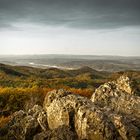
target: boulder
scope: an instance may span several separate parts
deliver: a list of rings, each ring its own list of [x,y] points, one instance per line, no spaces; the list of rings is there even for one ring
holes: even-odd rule
[[[92,102],[86,98],[82,97],[78,95],[75,95],[67,91],[63,90],[59,90],[57,91],[53,91],[48,93],[47,97],[45,98],[44,105],[44,110],[46,110],[47,114],[47,118],[49,127],[50,129],[54,129],[57,128],[62,125],[70,126],[74,118],[74,113],[78,111],[76,110],[80,107],[79,106],[86,104],[84,105],[87,105]],[[52,99],[51,97],[52,95]]]
[[[96,89],[91,98],[91,101],[95,104],[102,109],[102,110],[108,117],[111,120],[122,139],[127,140],[132,139],[137,140],[135,139],[140,139],[140,97],[135,94],[133,87],[133,81],[130,81],[130,78],[127,77],[123,75],[115,81],[109,82],[102,85],[97,89]]]
[[[32,140],[34,136],[35,135],[40,132],[42,131],[46,131],[48,129],[47,120],[47,116],[45,112],[44,112],[42,107],[37,105],[34,106],[34,107],[27,112],[25,112],[21,110],[17,112],[15,112],[12,116],[10,123],[7,124],[9,129],[8,132],[7,136],[9,140],[13,140],[11,139],[18,140]]]
[[[58,98],[58,96],[54,94],[60,93],[60,91],[54,92],[56,93],[49,92],[47,96],[47,98],[44,103],[44,107],[47,113],[47,118],[49,127],[51,130],[56,129],[61,126],[64,125],[69,127],[74,131],[76,131],[79,138],[82,139],[101,139],[108,139],[113,140],[118,134],[119,133],[115,132],[115,128],[111,121],[109,120],[108,119],[106,115],[100,111],[100,109],[96,106],[88,99],[87,98],[72,94],[73,93],[66,94],[64,94],[69,92],[63,91],[61,89],[61,97]],[[51,95],[52,93],[53,99],[50,103]],[[48,103],[47,101],[48,98]]]
[[[35,118],[29,115],[30,116],[26,116],[22,118],[19,117],[20,120],[16,120],[16,118],[14,118],[14,123],[11,125],[9,125],[8,138],[8,139],[23,140],[28,140],[32,139],[33,135],[37,133],[39,129],[39,124]]]
[[[119,77],[116,82],[117,88],[129,94],[134,94],[135,93],[134,90],[133,86],[134,88],[133,82],[128,76],[124,75],[123,75]]]
[[[129,115],[131,115],[135,117],[140,118],[140,97],[135,95],[134,91],[130,85],[132,84],[129,84],[133,82],[129,81],[129,78],[124,76],[121,76],[117,81],[109,82],[102,85],[97,89],[96,89],[91,98],[92,102],[94,102],[94,103],[102,108],[106,107],[111,108],[111,109],[116,111],[117,112],[123,113]]]
[[[55,90],[48,92],[44,100],[44,109],[46,110],[48,106],[52,103],[54,99],[58,99],[62,97],[66,96],[71,93],[67,91],[62,89],[58,89],[60,90]]]
[[[81,106],[78,110],[78,111],[75,115],[75,128],[78,135],[80,139],[95,140],[114,140],[118,138],[119,136],[119,135],[115,128],[113,124],[107,116],[103,113],[102,113],[100,109],[95,106],[91,105],[93,106]]]

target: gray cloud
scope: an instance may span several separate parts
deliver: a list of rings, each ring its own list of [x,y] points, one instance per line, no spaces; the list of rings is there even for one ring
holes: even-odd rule
[[[20,22],[27,23],[31,23],[49,25],[59,26],[59,25],[71,27],[76,28],[94,28],[98,29],[103,28],[117,28],[127,26],[139,26],[140,24],[140,1],[138,0],[0,0],[0,27],[1,29],[6,28],[15,28],[14,23]]]

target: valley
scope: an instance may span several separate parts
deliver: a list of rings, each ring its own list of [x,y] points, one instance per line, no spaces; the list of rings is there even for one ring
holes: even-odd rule
[[[127,70],[135,70],[139,71],[140,69],[140,57],[132,57],[114,56],[105,56],[87,55],[53,55],[49,54],[51,55],[6,55],[0,56],[0,63],[8,64],[13,65],[24,66],[28,66],[40,68],[48,68],[53,67],[51,68],[68,69],[75,69],[80,68],[86,66],[90,67],[96,70],[101,71],[115,72]]]

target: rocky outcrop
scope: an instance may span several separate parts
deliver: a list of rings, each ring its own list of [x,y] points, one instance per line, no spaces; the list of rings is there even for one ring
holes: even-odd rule
[[[123,75],[118,79],[115,81],[109,82],[102,85],[94,92],[91,98],[92,102],[101,108],[105,114],[109,115],[108,116],[111,120],[122,138],[127,140],[132,139],[140,139],[140,97],[136,95],[133,88],[133,84],[129,77]]]
[[[135,94],[134,90],[133,86],[134,87],[132,79],[131,81],[130,78],[128,76],[122,75],[121,77],[117,79],[116,84],[117,88],[129,94]]]
[[[9,129],[8,133],[7,135],[8,139],[27,140],[33,139],[33,137],[36,133],[40,132],[41,128],[42,128],[46,130],[47,128],[46,113],[44,112],[42,107],[37,105],[35,105],[32,109],[27,112],[21,111],[23,110],[14,113],[9,124],[7,124]],[[42,116],[43,113],[46,116]]]
[[[125,114],[134,116],[140,118],[140,97],[135,95],[135,93],[134,93],[130,83],[132,83],[131,82],[128,77],[124,76],[121,76],[117,81],[109,82],[102,85],[97,89],[96,90],[93,94],[91,98],[92,101],[97,105],[102,108],[105,107],[109,108],[116,111],[117,112],[123,113]]]
[[[118,138],[119,136],[118,132],[116,131],[114,126],[112,122],[108,119],[107,115],[106,115],[99,110],[98,108],[89,106],[81,106],[78,110],[78,111],[75,115],[75,128],[78,135],[80,139],[84,139],[93,140],[95,139],[100,140],[114,140]]]
[[[70,129],[71,128],[65,125],[62,125],[55,129],[51,130],[49,129],[47,121],[47,115],[46,113],[41,106],[37,105],[34,106],[34,107],[27,112],[25,112],[21,110],[13,114],[11,119],[9,123],[2,129],[0,129],[0,140],[3,136],[1,132],[4,131],[5,131],[5,135],[3,139],[6,140],[74,140],[78,139],[78,138],[77,134]]]
[[[133,89],[133,84],[128,77],[122,75],[118,80],[111,82],[106,83],[98,88],[93,94],[91,100],[85,97],[80,96],[72,93],[65,90],[56,90],[49,92],[46,96],[42,107],[38,105],[36,105],[31,109],[27,112],[21,111],[15,112],[12,117],[10,122],[7,125],[7,139],[10,140],[72,140],[85,140],[83,139],[92,140],[140,140],[140,97],[136,95]]]
[[[75,95],[66,91],[62,90],[58,90],[60,91],[55,91],[49,92],[47,96],[44,103],[44,107],[47,113],[47,117],[49,128],[53,130],[63,125],[69,126],[74,132],[75,130],[77,134],[80,139],[97,139],[114,140],[117,135],[117,132],[115,132],[115,128],[110,120],[108,120],[107,116],[101,112],[99,108],[94,105],[90,100],[84,97],[78,96],[80,95]]]
[[[140,138],[140,128],[135,125],[134,124],[133,122],[129,117],[121,115],[122,114],[110,113],[112,112],[106,114],[108,115],[108,116],[110,120],[111,120],[119,134],[121,138],[121,139],[126,140],[133,140],[133,139],[135,140]]]

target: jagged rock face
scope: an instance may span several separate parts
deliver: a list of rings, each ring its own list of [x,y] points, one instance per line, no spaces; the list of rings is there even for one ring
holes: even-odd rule
[[[116,128],[116,129],[119,133],[122,139],[124,140],[135,139],[133,140],[138,139],[140,138],[140,129],[134,125],[131,119],[125,116],[119,115],[121,114],[111,113],[107,113],[108,116],[111,120]]]
[[[116,84],[118,88],[119,89],[126,92],[126,93],[133,94],[134,94],[133,83],[130,79],[130,78],[124,75],[119,78],[117,80]]]
[[[124,113],[130,115],[134,115],[132,116],[139,117],[140,119],[140,97],[135,95],[132,88],[131,87],[131,82],[128,77],[122,76],[116,81],[105,83],[105,84],[100,86],[93,94],[91,98],[92,101],[97,105],[101,107],[108,107],[118,112]]]
[[[33,139],[34,135],[40,131],[42,127],[42,124],[44,129],[44,126],[46,131],[47,129],[47,124],[45,123],[47,123],[46,119],[47,121],[47,116],[44,117],[44,115],[42,118],[41,114],[46,114],[43,110],[43,108],[41,106],[35,105],[32,109],[27,112],[21,111],[23,110],[14,113],[11,119],[11,121],[7,126],[9,129],[7,136],[7,139],[10,140],[14,139],[15,140],[29,140]],[[44,121],[39,121],[39,120],[43,120]]]
[[[78,138],[77,134],[70,129],[70,127],[63,125],[60,126],[56,129],[50,130],[48,127],[47,119],[47,115],[44,111],[42,107],[38,105],[35,105],[34,107],[27,112],[25,112],[21,110],[13,114],[10,122],[3,128],[7,130],[7,136],[3,139],[8,140],[76,140],[76,139],[78,140]],[[1,128],[0,130],[1,131]],[[1,133],[0,134],[1,136]]]
[[[112,123],[105,114],[102,113],[97,107],[93,106],[81,106],[78,110],[78,111],[75,115],[75,128],[78,135],[80,139],[97,140],[114,140],[118,137],[119,137],[118,133],[115,129],[114,125]]]
[[[111,121],[109,121],[106,115],[101,112],[99,108],[94,105],[89,99],[76,95],[70,93],[66,95],[66,91],[62,91],[62,89],[61,92],[63,92],[63,94],[61,94],[61,97],[55,96],[57,97],[52,99],[50,103],[50,99],[52,94],[54,98],[54,93],[59,93],[60,91],[59,91],[49,92],[45,100],[44,105],[48,105],[44,107],[47,113],[48,124],[50,129],[55,129],[61,126],[61,125],[65,125],[71,127],[71,129],[72,129],[77,132],[78,137],[81,139],[86,139],[90,140],[95,139],[102,139],[109,140],[107,139],[114,140],[115,138],[116,135],[117,137],[117,132],[115,132],[115,128]],[[47,101],[48,98],[48,103]]]
[[[87,105],[93,102],[90,101],[86,98],[76,95],[75,95],[64,90],[57,90],[59,91],[55,91],[49,92],[45,99],[44,104],[44,109],[46,110],[47,114],[48,123],[50,128],[50,129],[54,129],[60,126],[61,125],[65,125],[69,126],[71,120],[74,115],[74,113],[78,111],[79,106],[83,105]],[[60,95],[58,99],[58,97],[57,93],[61,93],[61,97]],[[51,97],[51,96],[53,96],[53,101]],[[55,93],[56,95],[56,96],[54,95]],[[51,98],[51,103],[50,101]],[[54,98],[55,97],[57,98]]]
[[[131,84],[132,83],[129,78],[125,76],[121,76],[117,81],[109,82],[102,85],[97,89],[96,90],[93,94],[91,98],[94,104],[98,105],[103,111],[111,120],[122,138],[125,140],[134,139],[140,139],[140,97],[136,95],[135,94]]]

